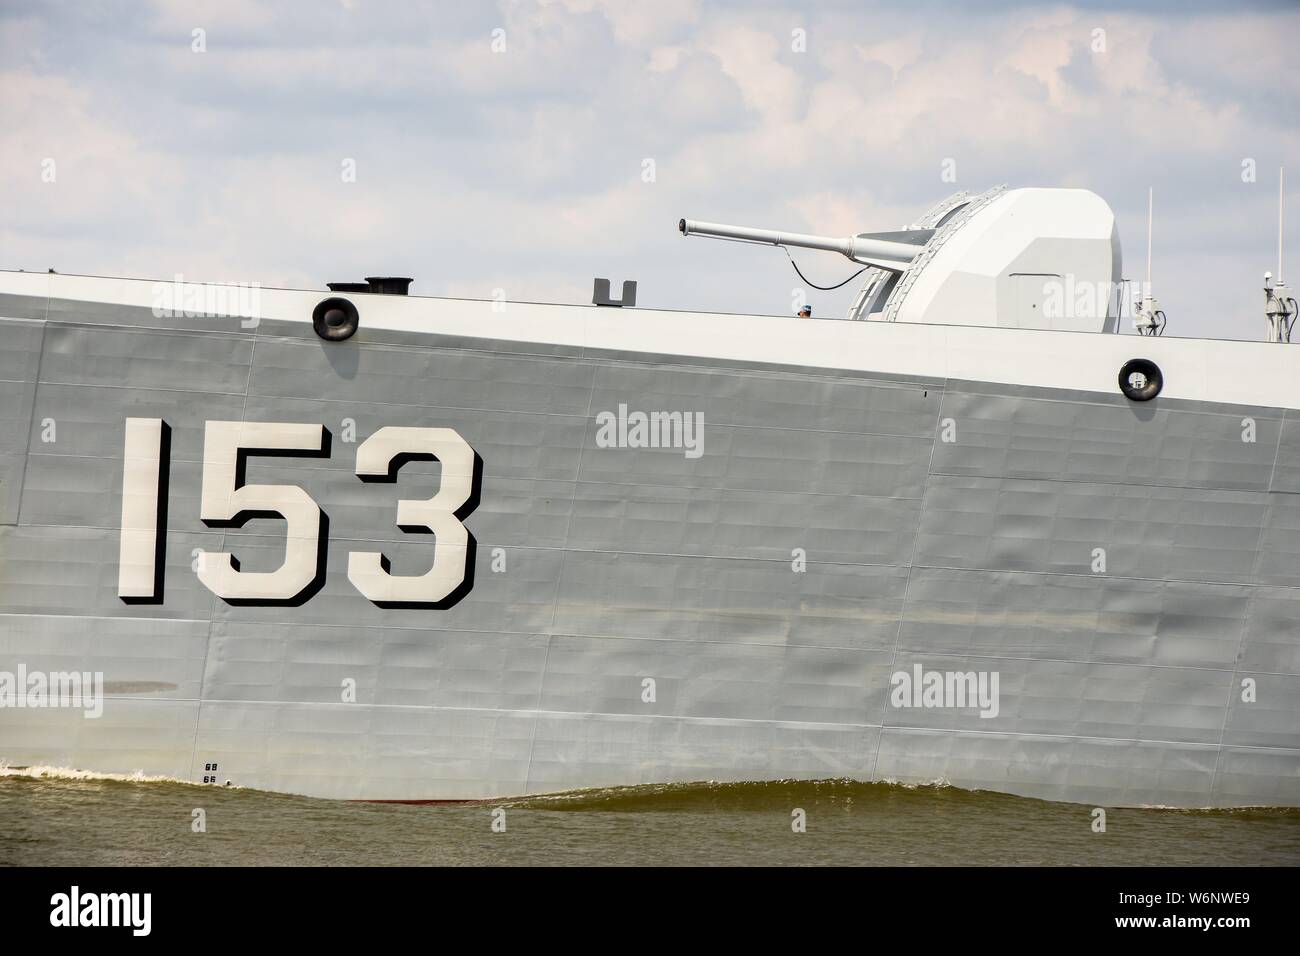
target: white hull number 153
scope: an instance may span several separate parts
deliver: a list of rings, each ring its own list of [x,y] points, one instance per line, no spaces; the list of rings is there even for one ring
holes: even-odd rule
[[[207,421],[204,441],[200,518],[210,528],[236,528],[253,518],[282,518],[287,525],[284,560],[279,568],[267,572],[241,570],[236,556],[225,552],[200,552],[197,577],[216,595],[231,604],[299,605],[323,586],[329,518],[301,486],[246,484],[244,478],[249,456],[329,457],[330,433],[320,424]],[[400,466],[412,459],[435,460],[441,464],[440,490],[428,500],[398,500],[395,523],[404,531],[434,535],[433,565],[421,575],[391,575],[383,553],[356,550],[348,554],[347,575],[352,585],[375,604],[385,607],[448,607],[465,595],[473,581],[474,540],[462,522],[477,504],[482,461],[454,429],[388,426],[378,430],[357,447],[355,472],[360,481],[395,481]],[[125,436],[118,595],[127,603],[162,603],[170,458],[170,428],[161,418],[127,418]]]

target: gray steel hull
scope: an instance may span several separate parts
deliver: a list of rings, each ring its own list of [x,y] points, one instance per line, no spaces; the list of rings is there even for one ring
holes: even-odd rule
[[[0,762],[203,779],[213,763],[221,782],[325,797],[384,800],[461,800],[653,782],[828,778],[933,782],[1099,805],[1300,805],[1300,422],[1283,410],[1161,400],[1137,406],[1116,395],[729,362],[367,330],[345,343],[322,343],[304,324],[263,321],[255,331],[168,329],[145,310],[0,296],[0,562],[0,669],[103,671],[109,698],[98,720],[71,709],[0,709]],[[205,420],[323,422],[335,435],[329,459],[253,458],[249,480],[303,486],[330,517],[325,587],[299,607],[234,607],[208,592],[191,569],[195,549],[236,552],[246,568],[273,569],[284,552],[282,521],[213,530],[198,520]],[[473,589],[453,608],[378,608],[348,583],[348,550],[384,550],[398,574],[426,569],[431,540],[395,528],[395,501],[436,491],[435,465],[408,465],[395,486],[357,481],[345,420],[360,439],[385,425],[454,427],[483,459],[481,503],[464,521],[478,542]],[[165,601],[126,605],[116,594],[124,419],[161,416],[173,429]],[[597,447],[595,415],[618,407],[703,413],[704,451]],[[902,708],[891,703],[891,674],[925,670],[995,672],[1001,677],[997,717],[969,708]],[[1244,417],[1255,420],[1255,441],[1242,441]]]

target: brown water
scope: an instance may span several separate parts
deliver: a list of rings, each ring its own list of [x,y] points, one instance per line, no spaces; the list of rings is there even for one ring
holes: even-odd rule
[[[1201,811],[1108,809],[1106,833],[1093,833],[1092,807],[1039,801],[986,792],[839,781],[677,785],[592,791],[491,804],[424,806],[349,803],[170,782],[48,779],[0,775],[0,864],[21,865],[313,865],[836,864],[863,865],[1300,865],[1300,809]],[[806,812],[806,833],[791,831],[795,807]],[[196,808],[206,814],[206,833],[192,831]],[[494,811],[504,807],[505,832],[493,832]]]

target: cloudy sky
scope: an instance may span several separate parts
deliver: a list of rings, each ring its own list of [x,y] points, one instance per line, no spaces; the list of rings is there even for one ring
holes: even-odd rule
[[[1086,186],[1105,197],[1119,216],[1127,277],[1144,273],[1147,186],[1155,187],[1155,290],[1170,317],[1170,334],[1262,338],[1262,272],[1276,267],[1278,166],[1289,165],[1290,249],[1300,248],[1300,6],[1271,2],[1222,13],[1214,3],[979,5],[596,0],[398,3],[374,0],[0,3],[0,158],[4,187],[0,268],[244,282],[311,288],[377,273],[416,276],[412,293],[543,301],[589,301],[592,276],[639,279],[640,306],[786,314],[798,282],[781,250],[678,237],[680,216],[837,235],[899,228],[956,188],[977,191],[997,184]],[[795,253],[809,278],[824,285],[848,276],[851,265],[833,254]],[[843,313],[850,291],[809,294],[818,315]],[[955,163],[956,184],[941,180],[945,160]]]

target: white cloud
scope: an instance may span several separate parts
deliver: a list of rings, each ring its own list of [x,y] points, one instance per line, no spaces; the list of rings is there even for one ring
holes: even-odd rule
[[[250,0],[152,0],[153,23],[158,32],[173,32],[184,35],[187,45],[192,29],[197,28],[237,31],[246,33],[266,28],[274,21],[273,5]]]
[[[879,41],[873,41],[866,44],[853,44],[852,48],[863,61],[881,63],[889,67],[895,79],[902,69],[917,63],[921,60],[924,48],[923,35],[919,30],[906,34],[898,35]]]
[[[802,97],[803,82],[798,73],[778,58],[782,48],[780,34],[744,26],[727,24],[714,27],[704,48],[719,59],[722,70],[739,88],[746,106],[767,121],[780,123],[797,115]]]

